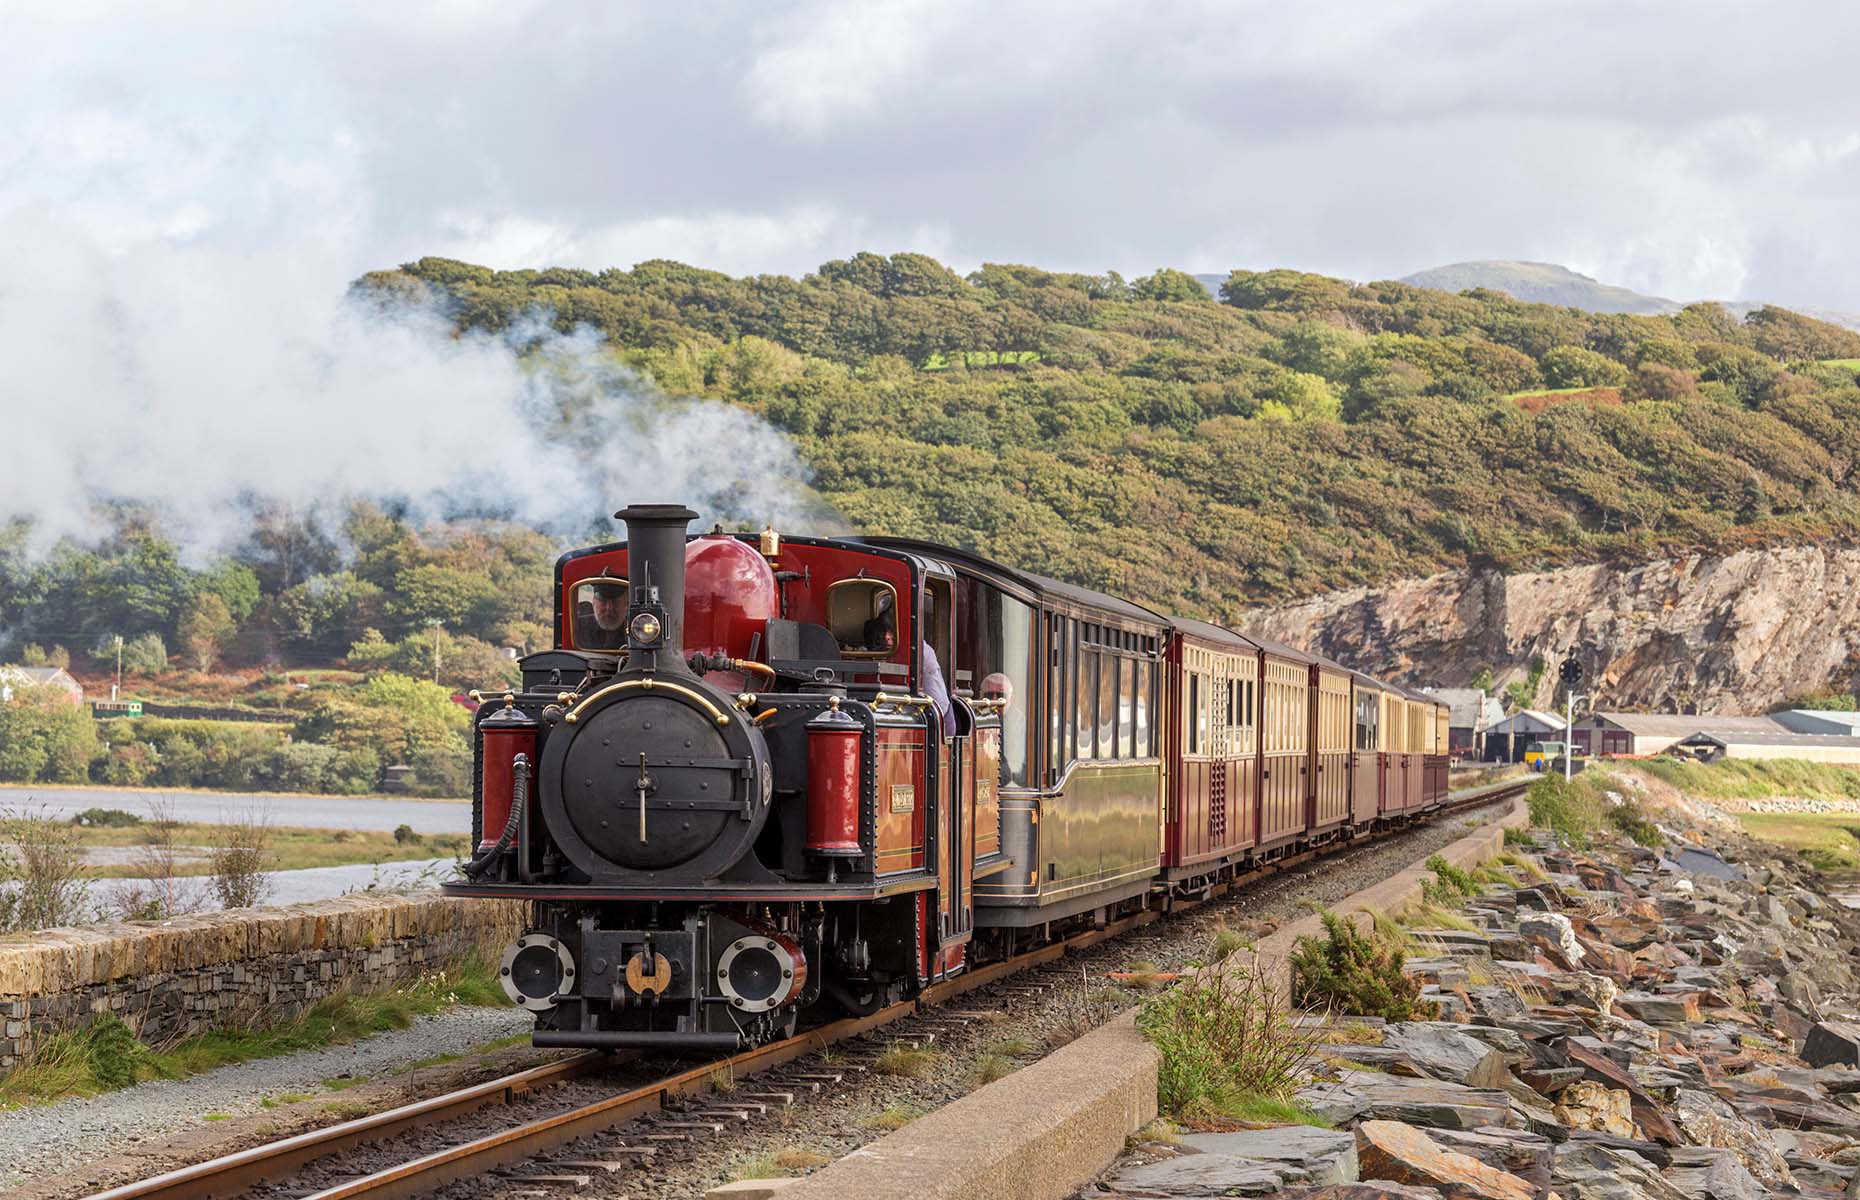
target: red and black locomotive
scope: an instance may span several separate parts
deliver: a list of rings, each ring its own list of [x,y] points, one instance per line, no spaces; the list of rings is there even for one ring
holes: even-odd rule
[[[478,851],[450,894],[533,900],[534,924],[503,957],[505,991],[536,1014],[537,1045],[725,1050],[786,1035],[809,1008],[869,1012],[949,975],[1048,938],[1062,927],[1201,892],[1224,876],[1438,806],[1445,796],[1445,710],[1431,700],[1302,652],[925,543],[889,538],[811,539],[686,532],[697,514],[673,504],[625,508],[627,542],[568,553],[556,564],[556,648],[523,659],[521,690],[483,704],[475,726]]]

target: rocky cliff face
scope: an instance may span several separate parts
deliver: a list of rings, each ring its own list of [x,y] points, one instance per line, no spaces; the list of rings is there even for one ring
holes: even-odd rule
[[[1412,685],[1462,686],[1489,666],[1499,687],[1527,677],[1534,657],[1556,665],[1573,648],[1580,648],[1597,695],[1596,708],[1661,709],[1728,714],[1756,712],[1825,687],[1851,691],[1860,680],[1860,547],[1822,545],[1749,550],[1724,556],[1662,560],[1631,568],[1590,565],[1534,573],[1452,572],[1380,588],[1345,591],[1245,613],[1239,626],[1320,653],[1381,676]],[[1543,678],[1535,703],[1549,706],[1554,700],[1555,669]]]

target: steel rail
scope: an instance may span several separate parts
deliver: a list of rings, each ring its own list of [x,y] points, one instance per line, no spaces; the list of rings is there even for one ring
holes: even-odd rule
[[[430,1098],[227,1155],[95,1194],[88,1200],[173,1200],[183,1197],[205,1200],[229,1197],[311,1161],[409,1130],[460,1116],[494,1105],[512,1103],[516,1098],[602,1069],[616,1062],[639,1057],[636,1052],[623,1059],[600,1052],[588,1052]]]
[[[453,1181],[482,1175],[665,1108],[668,1100],[709,1090],[716,1075],[750,1076],[908,1017],[960,995],[1230,894],[1233,890],[1336,851],[1392,836],[1412,826],[1403,825],[1283,858],[1211,887],[1204,899],[1170,900],[1166,908],[1146,908],[997,963],[980,966],[924,989],[915,999],[898,1003],[870,1015],[833,1022],[777,1042],[714,1061],[580,1107],[528,1122],[326,1188],[301,1200],[350,1200],[362,1196],[390,1200],[420,1196]],[[453,1092],[225,1156],[90,1196],[87,1200],[224,1200],[315,1160],[411,1129],[442,1122],[639,1056],[592,1052]],[[1453,793],[1443,805],[1415,817],[1443,815],[1500,801],[1525,790],[1534,779],[1528,776]]]

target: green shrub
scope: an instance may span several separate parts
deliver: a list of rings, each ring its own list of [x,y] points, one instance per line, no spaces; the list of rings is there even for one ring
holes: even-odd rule
[[[1307,1078],[1320,1025],[1301,1025],[1280,999],[1276,984],[1256,965],[1230,965],[1186,977],[1171,989],[1143,1000],[1136,1025],[1159,1050],[1158,1102],[1165,1112],[1189,1117],[1215,1115],[1260,1099],[1287,1103]]]
[[[1439,853],[1429,857],[1425,863],[1426,867],[1434,873],[1442,888],[1463,897],[1468,897],[1478,894],[1480,887],[1478,883],[1470,873],[1448,862]]]
[[[72,823],[81,826],[114,828],[139,826],[144,822],[139,815],[118,809],[109,809],[92,807],[83,811],[72,818]]]
[[[1503,832],[1503,841],[1506,846],[1528,846],[1536,844],[1530,834],[1524,829],[1512,827],[1507,827]]]
[[[1635,801],[1627,800],[1620,804],[1612,806],[1607,810],[1607,819],[1614,827],[1642,846],[1655,847],[1665,845],[1666,838]]]
[[[1603,827],[1603,804],[1586,780],[1565,781],[1559,774],[1546,774],[1531,785],[1527,796],[1532,826],[1554,830],[1578,846],[1587,845],[1590,835]]]
[[[1403,972],[1404,952],[1398,944],[1375,933],[1361,935],[1351,922],[1325,910],[1320,914],[1326,931],[1323,938],[1299,937],[1292,954],[1292,1000],[1301,1006],[1324,1007],[1343,1014],[1380,1017],[1391,1021],[1430,1019],[1438,1014],[1438,1004],[1420,999],[1421,981]]]

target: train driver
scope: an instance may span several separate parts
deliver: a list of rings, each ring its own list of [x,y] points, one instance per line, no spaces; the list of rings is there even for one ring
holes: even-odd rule
[[[871,651],[891,651],[896,642],[894,595],[889,589],[880,589],[875,598],[873,616],[866,621],[863,628],[864,649]]]
[[[587,586],[589,605],[587,611],[577,611],[576,648],[584,650],[612,650],[624,648],[627,643],[625,624],[627,601],[625,585],[618,580],[598,580]]]

